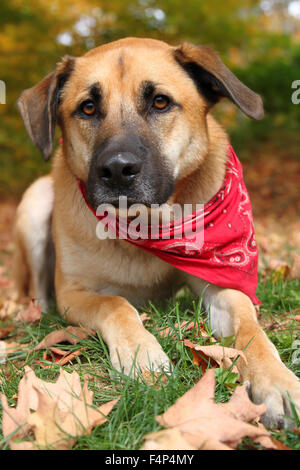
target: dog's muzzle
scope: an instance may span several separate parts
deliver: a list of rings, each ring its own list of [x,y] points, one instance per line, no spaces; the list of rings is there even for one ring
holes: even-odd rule
[[[87,199],[90,205],[95,209],[101,204],[112,204],[118,207],[120,197],[126,197],[129,204],[143,204],[149,207],[153,204],[161,204],[165,203],[172,193],[174,189],[174,183],[172,173],[166,163],[166,160],[153,145],[147,144],[138,134],[122,134],[124,135],[114,137],[105,142],[98,147],[91,162],[88,178],[86,185],[87,195]]]

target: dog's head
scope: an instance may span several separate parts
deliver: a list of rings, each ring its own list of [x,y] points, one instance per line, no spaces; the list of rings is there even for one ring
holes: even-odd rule
[[[115,203],[120,196],[126,196],[131,203],[138,203],[148,205],[165,203],[172,194],[176,180],[194,171],[208,151],[208,141],[206,117],[209,110],[220,98],[227,97],[247,115],[255,119],[263,118],[263,108],[261,98],[239,81],[222,62],[216,53],[208,47],[187,44],[177,47],[172,47],[163,42],[154,40],[129,38],[105,45],[92,50],[80,58],[65,57],[53,73],[32,88],[24,91],[19,99],[18,104],[30,137],[42,152],[46,160],[50,157],[53,145],[56,121],[62,129],[64,155],[73,174],[86,183],[88,200],[94,208],[103,203]]]

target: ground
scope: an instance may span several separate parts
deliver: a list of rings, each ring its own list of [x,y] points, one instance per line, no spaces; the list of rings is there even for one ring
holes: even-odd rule
[[[88,435],[79,439],[74,449],[138,449],[142,444],[144,435],[160,428],[154,417],[163,412],[201,377],[201,369],[194,361],[190,350],[183,345],[182,336],[195,341],[195,330],[185,331],[174,324],[194,320],[196,316],[199,320],[206,318],[200,303],[189,292],[184,291],[164,309],[157,305],[147,305],[144,310],[150,318],[144,324],[158,339],[175,365],[175,372],[166,383],[162,380],[150,387],[146,380],[138,381],[112,372],[106,347],[98,336],[82,340],[78,345],[62,345],[63,349],[71,351],[82,349],[81,354],[63,367],[68,371],[77,370],[81,376],[89,375],[89,388],[94,391],[94,403],[100,404],[122,395],[106,425],[98,426]],[[259,316],[267,334],[277,347],[282,359],[296,374],[300,374],[296,340],[299,336],[299,323],[294,319],[300,312],[300,283],[293,262],[300,253],[299,192],[300,162],[289,158],[281,159],[285,167],[285,176],[282,182],[282,164],[277,157],[266,151],[254,160],[243,163],[245,178],[252,202],[258,243],[260,251],[258,296],[262,302]],[[8,362],[0,368],[0,391],[8,397],[10,405],[15,403],[15,395],[26,364],[31,366],[39,377],[51,380],[55,378],[59,367],[53,354],[44,355],[43,351],[30,352],[26,350],[11,354]],[[12,293],[11,270],[11,257],[13,249],[11,230],[15,215],[16,205],[15,201],[1,201],[0,206],[0,309]],[[43,315],[41,322],[36,324],[14,323],[9,319],[0,320],[0,331],[6,328],[13,328],[5,339],[17,341],[34,346],[51,331],[66,325],[54,308]],[[221,402],[227,400],[236,384],[236,376],[229,374],[217,378],[216,399]],[[295,428],[287,431],[274,430],[273,435],[286,446],[300,450],[299,435],[299,422],[295,421]],[[210,331],[206,330],[210,337],[203,337],[197,333],[197,344],[211,344]],[[241,449],[259,448],[250,441],[244,440]],[[170,335],[162,338],[159,331],[167,326],[171,327]],[[0,448],[7,449],[7,443],[0,432]],[[208,367],[214,366],[209,362]]]

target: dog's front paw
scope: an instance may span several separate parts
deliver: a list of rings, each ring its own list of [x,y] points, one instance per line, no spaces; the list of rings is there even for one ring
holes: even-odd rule
[[[262,416],[261,420],[268,428],[283,428],[295,426],[293,410],[292,411],[291,402],[293,403],[299,418],[300,416],[300,382],[295,375],[285,368],[282,368],[281,374],[274,377],[268,375],[267,371],[265,376],[255,380],[251,383],[250,394],[253,401],[258,404],[265,403],[267,409],[266,413]]]
[[[168,373],[173,369],[169,359],[158,342],[152,334],[144,330],[143,334],[139,335],[139,339],[133,338],[127,338],[118,344],[110,347],[110,355],[112,364],[117,370],[121,371],[126,375],[135,375],[135,372],[140,369],[147,369],[156,372],[164,372]]]

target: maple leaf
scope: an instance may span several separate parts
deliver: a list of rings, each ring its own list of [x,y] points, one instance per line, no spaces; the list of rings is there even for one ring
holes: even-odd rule
[[[175,428],[182,432],[185,440],[192,446],[198,449],[233,449],[247,436],[253,439],[270,436],[268,432],[265,428],[255,426],[248,423],[259,417],[267,410],[264,404],[256,405],[249,400],[245,385],[237,387],[230,400],[226,403],[217,404],[214,400],[214,394],[215,380],[214,369],[209,369],[198,383],[181,397],[162,415],[156,417],[157,422],[166,428]]]
[[[20,312],[18,314],[15,319],[15,321],[32,322],[40,321],[41,317],[41,307],[37,305],[35,305],[34,300],[35,299],[31,299],[30,303],[27,309]]]
[[[5,395],[1,395],[3,411],[3,421],[2,428],[3,434],[7,439],[12,450],[46,448],[59,449],[70,449],[78,437],[91,432],[92,428],[105,422],[107,416],[119,399],[113,400],[97,408],[92,406],[93,394],[87,387],[87,381],[82,388],[80,378],[76,372],[69,374],[61,368],[59,379],[54,383],[44,382],[36,377],[32,369],[27,366],[23,377],[20,382],[18,390],[18,402],[16,408],[9,408]]]

